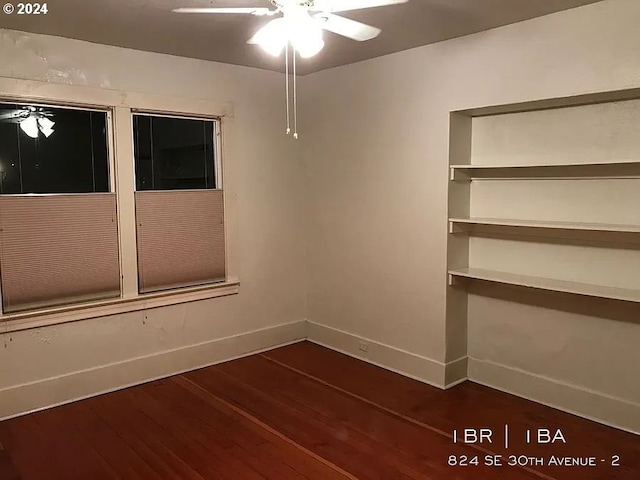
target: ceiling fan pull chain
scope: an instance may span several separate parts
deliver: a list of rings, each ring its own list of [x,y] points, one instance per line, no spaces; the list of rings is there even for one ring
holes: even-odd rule
[[[296,50],[295,45],[292,46],[293,56],[293,108],[294,112],[293,113],[294,129],[293,138],[298,140],[297,125],[297,97],[296,74]]]
[[[288,52],[289,52],[288,42],[285,46],[285,79],[286,101],[286,121],[287,125],[286,130],[286,135],[290,134],[291,129],[290,128],[290,114],[289,101],[290,97],[289,92],[289,56]]]

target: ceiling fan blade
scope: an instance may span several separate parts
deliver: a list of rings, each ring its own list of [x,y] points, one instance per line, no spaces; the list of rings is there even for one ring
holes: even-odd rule
[[[378,36],[381,31],[380,29],[357,21],[328,13],[321,13],[313,16],[321,22],[322,28],[329,31],[348,38],[358,41],[364,41],[372,39]]]
[[[217,14],[250,14],[259,16],[270,15],[277,13],[274,9],[273,11],[266,7],[233,7],[229,8],[197,7],[184,7],[171,10],[177,13],[200,13]]]
[[[29,114],[29,112],[24,110],[13,110],[8,112],[2,113],[0,113],[0,120],[4,121],[11,120],[26,118]]]
[[[316,0],[313,5],[312,9],[333,12],[342,12],[346,11],[370,8],[406,3],[410,0]]]

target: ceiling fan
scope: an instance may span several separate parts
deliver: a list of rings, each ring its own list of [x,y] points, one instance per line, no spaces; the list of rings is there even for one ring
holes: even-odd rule
[[[283,15],[272,20],[259,30],[247,43],[261,45],[267,52],[275,56],[279,55],[287,43],[291,43],[296,52],[303,58],[308,58],[318,53],[323,48],[322,29],[358,41],[365,41],[374,38],[382,31],[378,28],[334,14],[334,13],[405,3],[409,0],[270,0],[274,8],[262,7],[198,7],[176,8],[173,12],[184,13],[230,14],[250,14],[256,16],[268,16]]]
[[[309,58],[320,52],[324,46],[323,34],[324,30],[361,42],[376,38],[382,32],[379,28],[337,15],[335,13],[406,3],[410,0],[270,0],[274,8],[264,7],[195,7],[177,8],[172,11],[179,13],[230,14],[250,14],[256,16],[279,16],[271,20],[253,35],[247,43],[260,45],[266,52],[277,57],[285,50],[285,83],[287,103],[286,107],[287,124],[286,133],[290,134],[289,81],[289,48],[292,48],[293,94],[293,123],[294,127],[293,138],[298,139],[297,126],[296,61],[296,54],[303,58]]]
[[[10,110],[0,111],[0,121],[19,124],[24,133],[30,137],[36,139],[40,132],[48,138],[54,131],[55,122],[50,119],[53,115],[53,113],[42,108],[31,106],[26,106],[21,108]]]

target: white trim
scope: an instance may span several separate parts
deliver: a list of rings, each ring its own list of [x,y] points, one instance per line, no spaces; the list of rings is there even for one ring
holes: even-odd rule
[[[500,271],[477,268],[461,268],[449,270],[450,281],[449,285],[455,285],[457,278],[471,279],[542,290],[592,297],[640,303],[640,289],[621,288],[608,285],[599,285],[552,278],[532,276]]]
[[[221,140],[222,132],[221,128],[222,126],[222,119],[218,119],[214,124],[213,138],[214,148],[214,181],[216,189],[224,189],[224,185],[222,181],[222,144]]]
[[[166,113],[187,112],[193,115],[228,117],[234,117],[234,108],[231,102],[217,102],[205,99],[146,94],[93,87],[53,83],[4,77],[0,77],[0,97],[9,101],[14,101],[24,103],[35,103],[39,102],[49,105],[56,103],[61,103],[71,107],[106,109],[116,107],[126,107],[132,109],[138,109],[156,113]]]
[[[228,281],[239,277],[239,254],[237,250],[239,243],[239,221],[237,195],[241,184],[235,180],[239,175],[234,176],[228,172],[236,172],[237,165],[233,165],[229,159],[234,159],[238,143],[235,139],[234,118],[231,114],[221,118],[218,124],[219,130],[218,140],[219,144],[218,177],[223,193],[224,230],[225,240],[225,273]]]
[[[22,97],[7,96],[3,95],[0,99],[0,103],[8,105],[13,105],[29,107],[29,106],[47,108],[56,108],[70,110],[74,110],[107,113],[109,111],[109,107],[88,106],[73,104],[66,102],[64,104],[47,101],[38,101],[34,102]]]
[[[193,118],[198,117],[211,120],[234,116],[233,104],[226,102],[214,102],[210,100],[188,98],[186,97],[173,97],[161,95],[152,95],[133,92],[127,92],[123,100],[129,108],[137,113],[146,113],[154,115],[176,116],[180,116]]]
[[[468,378],[468,356],[464,356],[445,363],[445,382],[444,389],[448,389],[465,382]]]
[[[134,298],[119,298],[88,303],[67,305],[38,310],[7,314],[0,316],[0,322],[1,333],[6,333],[45,326],[118,314],[213,298],[235,294],[239,292],[239,281],[228,282],[177,289],[154,293],[142,294]]]
[[[467,360],[468,357],[466,355],[458,358],[444,363],[444,365],[448,366],[451,365],[459,363],[464,361]]]
[[[124,107],[115,107],[113,111],[113,118],[114,158],[113,162],[115,170],[114,174],[116,183],[118,233],[121,282],[121,294],[124,299],[137,298],[139,290],[138,286],[137,231],[135,213],[135,170],[132,120],[129,109]]]
[[[469,357],[469,380],[482,385],[508,393],[570,413],[600,423],[636,434],[640,434],[640,404],[612,396],[583,387],[504,365],[484,359]]]
[[[162,112],[155,111],[136,109],[132,108],[131,111],[132,116],[136,115],[143,116],[162,118],[166,118],[187,120],[191,120],[208,121],[215,122],[219,121],[221,117],[219,116],[196,114],[183,113],[179,112],[170,112],[160,111]]]
[[[76,401],[201,368],[305,340],[304,339],[305,321],[297,321],[278,325],[154,354],[49,378],[0,390],[0,421],[17,416]]]
[[[383,368],[441,389],[445,388],[445,372],[448,364],[413,353],[338,329],[307,320],[307,340],[320,345]],[[358,349],[360,340],[368,343],[368,352],[363,352]]]
[[[445,385],[444,389],[447,390],[463,383],[469,380],[470,379],[466,376]]]
[[[107,148],[108,167],[109,191],[117,194],[116,181],[117,181],[116,168],[115,130],[114,125],[114,109],[113,108],[106,110],[106,126]]]
[[[450,233],[457,233],[453,226],[463,229],[467,226],[493,226],[502,227],[525,228],[579,231],[584,232],[602,232],[625,233],[640,233],[640,225],[636,225],[628,224],[624,225],[614,224],[552,221],[530,220],[501,218],[449,218],[450,228]]]

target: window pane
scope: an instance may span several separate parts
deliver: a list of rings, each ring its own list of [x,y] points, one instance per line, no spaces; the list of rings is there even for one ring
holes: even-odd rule
[[[100,112],[63,108],[43,107],[0,103],[0,194],[48,193],[76,193],[109,192],[107,121],[107,112]]]
[[[215,122],[211,120],[188,119],[146,115],[134,115],[133,121],[134,135],[134,149],[136,168],[136,187],[137,191],[148,190],[212,189],[217,187],[215,180],[214,135]]]

